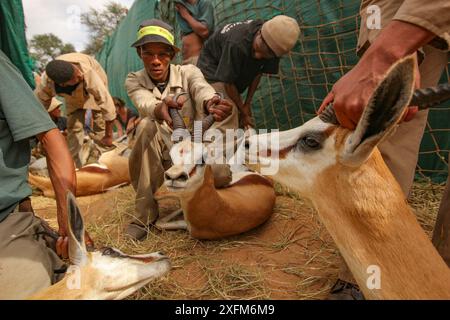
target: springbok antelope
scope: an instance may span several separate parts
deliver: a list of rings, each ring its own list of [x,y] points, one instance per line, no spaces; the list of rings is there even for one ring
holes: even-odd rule
[[[85,300],[102,299],[122,299],[133,293],[153,280],[166,274],[171,268],[169,259],[160,252],[140,255],[127,255],[114,248],[105,248],[100,251],[88,252],[85,245],[83,220],[73,195],[69,192],[67,197],[68,201],[69,236],[69,257],[71,264],[68,270],[72,270],[62,280],[30,297],[29,299],[50,300],[81,299]]]
[[[351,131],[339,126],[331,105],[319,116],[299,127],[288,131],[250,137],[249,142],[250,149],[268,150],[260,153],[261,163],[266,165],[276,160],[273,154],[279,154],[279,169],[274,179],[296,190],[302,195],[311,200],[318,212],[319,216],[335,242],[366,298],[373,299],[450,299],[450,271],[418,223],[398,184],[385,164],[376,145],[393,131],[409,104],[413,91],[415,62],[409,57],[394,64],[370,99],[355,130]],[[269,146],[272,137],[279,140],[279,146]]]
[[[175,192],[180,199],[181,209],[155,223],[156,227],[163,229],[187,229],[191,236],[198,239],[217,239],[239,234],[250,230],[264,223],[272,215],[276,197],[271,181],[259,174],[242,167],[230,169],[229,165],[209,165],[202,162],[207,150],[202,142],[194,142],[188,137],[172,146],[170,153],[173,164],[165,173],[165,186],[171,191]],[[174,124],[174,129],[182,128],[186,129],[182,120],[178,113],[172,110],[171,114]],[[202,128],[204,133],[215,122],[211,115],[203,120]],[[182,212],[185,220],[169,221]],[[216,172],[222,171],[222,181],[218,181]]]
[[[130,183],[128,159],[129,153],[129,149],[127,143],[117,143],[115,149],[102,153],[99,158],[98,163],[86,165],[76,171],[77,183],[76,196],[86,196],[101,193],[113,188],[118,187]],[[33,168],[30,168],[29,183],[41,190],[46,197],[56,197],[49,177],[33,173]],[[85,158],[87,158],[95,145],[91,143],[82,145],[87,149]]]

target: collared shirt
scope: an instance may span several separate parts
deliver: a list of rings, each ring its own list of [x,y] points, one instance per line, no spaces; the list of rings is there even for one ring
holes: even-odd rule
[[[156,107],[165,97],[182,92],[188,92],[189,98],[184,104],[180,112],[188,129],[192,129],[193,121],[202,119],[205,115],[204,108],[204,102],[209,100],[215,95],[215,91],[204,78],[200,70],[195,65],[175,65],[171,64],[170,67],[169,81],[164,91],[161,93],[149,76],[145,69],[135,72],[129,73],[125,82],[125,87],[130,98],[138,110],[141,117],[149,117],[156,120],[154,113]]]
[[[28,184],[28,167],[30,160],[30,138],[36,135],[54,129],[55,125],[46,111],[35,97],[31,89],[15,66],[10,61],[2,51],[0,51],[0,73],[5,80],[0,81],[0,194],[0,222],[8,216],[18,204],[22,200],[31,194],[31,189]]]
[[[194,4],[190,4],[189,2],[180,0],[176,0],[175,3],[179,3],[186,7],[194,19],[206,25],[208,29],[210,36],[214,31],[215,24],[214,15],[214,10],[213,6],[211,2],[207,0],[199,0]],[[187,21],[183,19],[177,11],[176,16],[176,22],[180,29],[182,36],[194,32],[192,28]]]
[[[433,41],[429,44],[436,46],[439,49],[447,51],[450,47],[450,0],[444,0],[424,1],[422,0],[362,0],[360,11],[361,19],[361,25],[358,42],[358,53],[361,54],[375,39],[383,28],[392,20],[398,20],[417,25],[430,31],[437,35],[440,41]],[[369,23],[374,20],[376,12],[371,10],[373,5],[378,6],[381,20],[380,28],[370,28],[366,25],[369,18]]]
[[[90,109],[102,112],[105,121],[113,121],[116,117],[116,113],[114,104],[111,96],[108,90],[108,82],[106,73],[98,62],[93,58],[85,54],[79,53],[69,53],[58,57],[57,59],[69,62],[79,67],[83,74],[83,81],[73,89],[71,93],[56,92],[55,84],[44,72],[41,79],[41,84],[35,90],[36,95],[44,106],[48,108],[54,96],[59,95],[65,99],[67,116],[79,109]]]

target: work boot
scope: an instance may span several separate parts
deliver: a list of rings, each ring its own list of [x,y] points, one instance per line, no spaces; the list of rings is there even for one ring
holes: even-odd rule
[[[365,300],[364,296],[360,290],[357,284],[355,284],[338,279],[330,291],[329,296],[328,294],[327,300]]]
[[[140,241],[144,240],[148,232],[148,229],[145,227],[134,223],[130,223],[126,228],[125,233],[125,235],[129,237],[134,240]]]

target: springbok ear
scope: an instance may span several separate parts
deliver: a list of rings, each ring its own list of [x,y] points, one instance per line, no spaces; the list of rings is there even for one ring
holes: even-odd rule
[[[80,266],[87,262],[87,253],[84,236],[85,232],[83,221],[80,211],[75,198],[73,194],[69,190],[66,195],[67,199],[68,224],[68,238],[69,258],[72,264]]]
[[[372,95],[367,106],[366,106],[354,132],[347,137],[342,155],[342,162],[347,165],[352,166],[359,166],[367,160],[378,143],[379,143],[393,131],[404,113],[405,109],[409,104],[414,90],[416,61],[412,55],[397,62],[391,67],[382,81]]]

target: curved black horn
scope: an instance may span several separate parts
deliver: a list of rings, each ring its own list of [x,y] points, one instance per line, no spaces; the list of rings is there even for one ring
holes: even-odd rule
[[[419,110],[423,110],[439,104],[445,101],[450,99],[450,83],[444,83],[446,84],[441,84],[437,86],[421,89],[416,89],[411,100],[410,105],[413,106],[419,106]]]
[[[183,139],[183,133],[186,128],[184,121],[181,115],[177,109],[168,107],[169,113],[171,118],[173,122],[173,130],[174,130],[172,139],[174,142],[178,142]],[[175,102],[177,102],[178,98],[183,95],[184,95],[188,94],[185,92],[181,92],[177,94],[171,99]]]
[[[203,138],[203,134],[214,124],[215,120],[213,115],[211,114],[210,114],[202,120],[201,130],[202,129],[201,135]],[[222,100],[224,97],[223,93],[217,92],[214,94],[216,95]],[[199,132],[194,132],[194,137],[196,136],[195,134],[201,133]],[[214,106],[213,107],[214,109]]]
[[[327,105],[325,109],[319,116],[320,119],[326,123],[334,124],[335,125],[339,125],[339,123],[335,114],[334,108],[332,103],[331,103]]]

